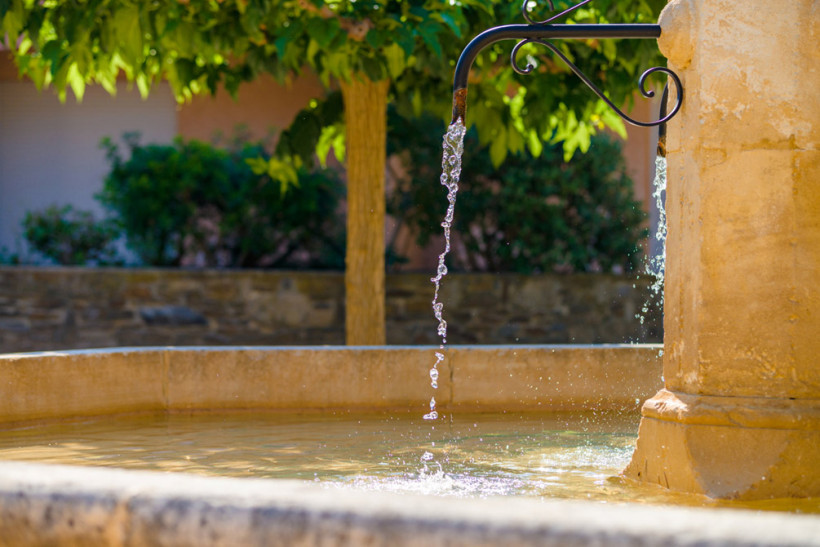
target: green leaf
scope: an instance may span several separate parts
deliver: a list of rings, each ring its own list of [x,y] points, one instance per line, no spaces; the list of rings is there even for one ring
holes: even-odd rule
[[[144,99],[148,97],[150,90],[150,80],[148,76],[143,73],[138,73],[135,79],[138,89],[142,98]]]
[[[516,128],[512,126],[508,126],[506,134],[507,136],[507,150],[513,153],[517,153],[521,152],[524,148],[525,144],[524,138],[521,134]]]
[[[527,143],[530,153],[534,157],[539,157],[543,150],[543,143],[541,139],[536,130],[530,130],[527,135]]]
[[[325,69],[331,74],[338,77],[349,78],[350,74],[350,56],[346,51],[342,50],[343,51],[333,51],[326,56],[324,63]]]
[[[433,22],[429,22],[418,28],[423,40],[439,59],[443,56],[441,43],[438,36],[442,29],[440,24]]]
[[[303,110],[297,117],[291,125],[287,132],[290,140],[291,150],[291,154],[306,158],[310,158],[314,153],[316,148],[316,144],[320,137],[322,128],[319,121],[314,113],[308,112]]]
[[[614,61],[617,57],[617,46],[615,40],[601,40],[601,49],[606,59],[610,61]]]
[[[414,91],[412,94],[411,101],[413,113],[416,116],[420,116],[423,111],[422,95],[421,91]]]
[[[589,126],[585,123],[578,123],[576,128],[563,143],[564,159],[567,163],[571,160],[576,150],[580,149],[582,152],[586,152],[589,148],[591,141],[591,134]]]
[[[398,78],[404,70],[406,66],[406,60],[405,53],[401,46],[396,43],[392,43],[382,50],[386,60],[389,74],[392,79]]]
[[[415,36],[411,27],[407,26],[408,27],[399,27],[394,33],[394,37],[395,43],[399,44],[404,51],[406,58],[413,54],[415,47]]]
[[[274,157],[269,159],[267,163],[267,174],[274,180],[280,182],[280,193],[285,194],[290,186],[299,186],[299,181],[297,171],[291,163],[285,160],[279,159]]]
[[[335,124],[322,128],[321,134],[316,145],[316,154],[322,167],[326,168],[327,158],[332,147],[336,159],[340,162],[344,160],[344,127],[340,124]]]
[[[49,61],[52,68],[52,74],[56,72],[59,68],[61,58],[63,54],[62,48],[60,42],[57,40],[50,40],[42,47],[42,56]]]
[[[138,63],[143,58],[143,39],[140,24],[140,15],[139,8],[134,5],[127,5],[115,12],[113,22],[117,38],[121,46],[122,52],[126,61],[132,64]]]
[[[2,23],[3,29],[8,36],[18,36],[21,32],[25,25],[25,15],[22,1],[10,2],[6,0],[6,8],[2,16]]]
[[[365,40],[371,47],[375,49],[379,49],[385,42],[389,37],[391,32],[384,30],[375,28],[371,28],[368,32],[366,36]]]
[[[316,67],[315,57],[322,49],[320,45],[316,40],[311,38],[309,42],[307,50],[306,55],[308,62],[312,67]]]
[[[267,173],[268,161],[261,157],[255,158],[248,158],[245,160],[247,164],[255,174],[259,175]]]
[[[308,35],[314,40],[323,48],[327,48],[339,32],[340,28],[339,21],[335,18],[326,19],[319,17],[313,17],[307,23],[306,28]]]
[[[456,21],[455,17],[451,14],[446,12],[441,12],[440,17],[445,24],[449,27],[458,38],[462,38],[462,30],[460,25]],[[463,22],[463,14],[459,11],[455,13],[457,13],[459,18]]]
[[[385,73],[382,63],[378,60],[368,56],[366,56],[361,58],[361,63],[362,69],[366,76],[372,81],[376,82],[384,79]]]
[[[497,167],[501,165],[506,157],[508,152],[507,141],[507,132],[505,128],[500,127],[497,134],[490,145],[490,156],[493,166]]]
[[[69,67],[67,74],[67,81],[75,96],[77,102],[81,102],[83,98],[85,89],[85,82],[80,72],[76,63],[72,63]]]

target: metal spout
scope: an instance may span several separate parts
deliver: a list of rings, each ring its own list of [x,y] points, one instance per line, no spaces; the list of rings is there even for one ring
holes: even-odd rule
[[[640,91],[646,97],[654,97],[654,92],[645,88],[647,76],[655,72],[664,72],[676,85],[676,103],[670,112],[657,120],[643,121],[633,119],[623,112],[575,65],[557,48],[547,40],[556,39],[657,39],[661,34],[660,24],[514,24],[491,28],[476,36],[463,50],[456,65],[453,88],[453,115],[451,123],[455,123],[460,117],[466,124],[466,96],[469,72],[478,53],[486,47],[502,40],[518,40],[518,44],[513,48],[511,56],[512,68],[522,75],[532,72],[533,66],[520,67],[516,62],[516,55],[521,46],[528,43],[537,43],[548,48],[566,64],[599,98],[607,103],[622,119],[636,126],[650,127],[662,125],[676,114],[681,106],[683,98],[683,89],[679,78],[675,73],[664,67],[654,67],[643,73],[639,80]]]

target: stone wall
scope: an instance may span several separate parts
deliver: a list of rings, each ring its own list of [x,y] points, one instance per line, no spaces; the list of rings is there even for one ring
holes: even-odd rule
[[[194,345],[315,345],[344,343],[344,279],[338,272],[225,271],[0,267],[0,353],[121,346]],[[662,337],[657,310],[642,324],[635,318],[648,298],[648,279],[605,275],[549,275],[535,276],[476,274],[453,274],[444,279],[442,297],[450,344],[581,343],[660,342]],[[438,344],[431,308],[432,289],[428,274],[402,274],[387,275],[387,342],[392,345]]]

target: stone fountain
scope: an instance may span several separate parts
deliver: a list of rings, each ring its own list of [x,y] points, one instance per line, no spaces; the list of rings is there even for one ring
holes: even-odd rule
[[[584,0],[542,23],[529,19],[525,0],[522,11],[529,24],[497,27],[485,31],[468,44],[457,64],[454,82],[453,127],[465,119],[468,72],[480,49],[500,40],[519,40],[512,53],[512,68],[525,75],[534,68],[516,65],[516,51],[529,42],[544,45],[626,121],[639,126],[662,126],[680,111],[682,117],[669,124],[666,146],[668,173],[666,208],[668,226],[665,299],[664,388],[643,405],[639,444],[625,476],[676,490],[723,498],[749,499],[820,496],[820,322],[820,156],[818,152],[820,103],[813,94],[820,86],[820,3],[815,0],[798,0],[787,4],[722,0],[671,0],[657,24],[560,25],[548,23],[590,2]],[[647,123],[629,118],[548,39],[615,38],[657,38],[670,67],[649,69],[640,79],[642,94],[653,96],[643,85],[648,73],[665,72],[674,84],[667,114]]]
[[[800,0],[785,3],[714,0],[672,0],[661,15],[662,35],[658,44],[686,88],[686,99],[677,123],[669,124],[667,141],[668,185],[666,205],[668,222],[665,300],[664,389],[643,405],[638,445],[625,475],[673,489],[729,498],[807,497],[820,495],[820,208],[820,104],[815,93],[820,86],[820,1]]]
[[[820,1],[732,2],[725,0],[672,0],[662,15],[660,45],[687,92],[678,120],[668,126],[668,258],[666,266],[664,388],[645,403],[637,448],[625,475],[672,489],[728,498],[820,497],[820,283],[820,157],[817,151],[820,102],[813,97],[820,85]],[[450,500],[331,490],[287,481],[224,479],[106,469],[0,462],[0,546],[57,544],[96,545],[569,545],[820,545],[820,520],[815,516],[560,501],[510,500]],[[0,421],[8,423],[115,414],[222,409],[374,406],[384,408],[412,404],[426,383],[416,366],[430,348],[147,348],[0,356]],[[655,392],[654,359],[658,348],[511,348],[460,348],[450,356],[450,404],[514,406],[543,400],[542,386],[568,408],[607,398],[618,407]],[[561,385],[538,383],[544,377],[562,378]]]

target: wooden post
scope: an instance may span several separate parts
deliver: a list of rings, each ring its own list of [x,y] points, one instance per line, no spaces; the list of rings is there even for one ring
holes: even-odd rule
[[[385,324],[385,197],[386,129],[386,108],[389,81],[372,82],[363,75],[354,75],[349,82],[341,82],[345,106],[346,131],[347,195],[347,238],[345,284],[346,294],[346,344],[351,345],[382,345],[386,343]]]

